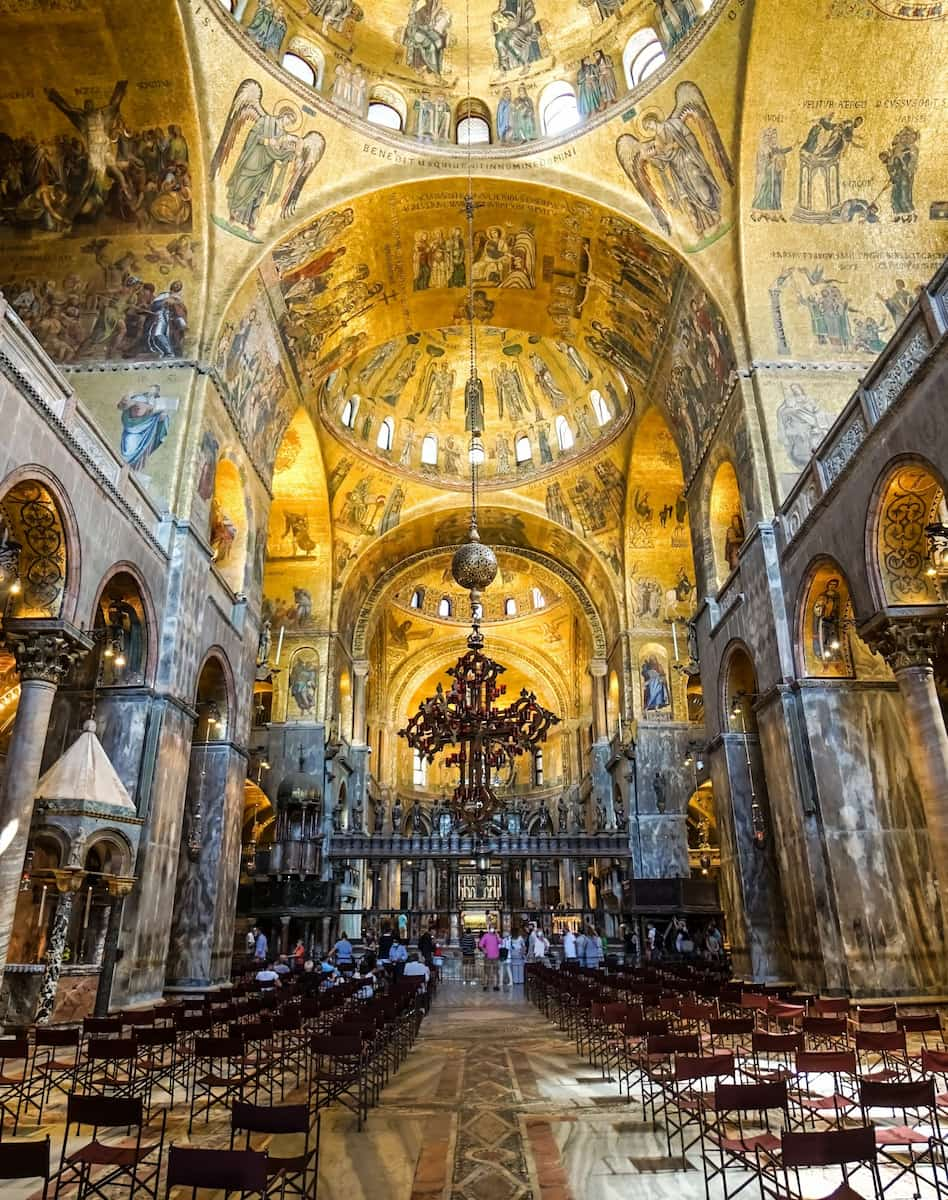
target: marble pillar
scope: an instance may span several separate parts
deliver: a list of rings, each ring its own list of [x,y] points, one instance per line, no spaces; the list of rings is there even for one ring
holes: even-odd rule
[[[367,679],[369,672],[369,664],[367,660],[354,660],[352,664],[352,706],[353,716],[352,745],[357,746],[364,746],[366,742],[366,703]]]
[[[933,662],[946,643],[946,619],[943,608],[933,611],[915,608],[900,614],[897,609],[881,614],[858,631],[870,648],[884,657],[894,674],[900,690],[913,770],[918,781],[926,816],[929,839],[944,923],[948,927],[948,736],[935,685]]]
[[[95,1016],[106,1016],[109,1012],[112,988],[118,956],[118,946],[125,902],[135,882],[133,878],[114,877],[107,880],[111,900],[100,966],[100,972],[94,1010]]]
[[[784,979],[791,974],[783,902],[773,842],[773,830],[769,823],[769,807],[759,743],[755,735],[729,733],[721,735],[710,748],[710,772],[718,808],[721,851],[721,890],[735,973],[760,981]],[[765,841],[758,840],[751,815],[755,795],[767,822]]]
[[[36,787],[39,780],[53,701],[57,687],[72,666],[92,645],[78,630],[60,621],[37,619],[11,619],[5,623],[3,634],[6,645],[14,654],[20,681],[20,695],[6,761],[5,784],[0,800],[0,967],[5,966],[31,824]]]
[[[205,987],[229,979],[241,847],[240,838],[246,758],[228,742],[199,743],[193,747],[178,862],[175,904],[168,958],[167,982],[172,986]]]
[[[389,864],[389,908],[398,911],[401,907],[401,862],[398,860],[392,860]]]
[[[594,741],[598,742],[608,740],[607,698],[607,689],[606,678],[608,667],[606,659],[595,658],[590,661],[588,670],[592,678],[592,701],[593,733]]]
[[[55,871],[55,880],[58,894],[56,910],[45,955],[45,975],[41,986],[35,1020],[36,1025],[48,1024],[54,1010],[56,997],[73,910],[75,897],[81,887],[86,876],[84,871],[74,868],[65,868]]]
[[[635,874],[642,879],[687,878],[690,874],[687,826],[688,802],[695,788],[694,768],[684,763],[689,750],[692,727],[681,723],[648,724],[640,721],[635,748],[635,780],[637,804],[630,808],[630,820],[636,852]],[[629,760],[621,756],[614,769],[626,773]]]

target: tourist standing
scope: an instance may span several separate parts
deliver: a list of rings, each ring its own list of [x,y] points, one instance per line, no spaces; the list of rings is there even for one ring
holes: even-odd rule
[[[513,986],[519,986],[524,984],[524,965],[526,954],[526,944],[523,936],[519,929],[510,937],[510,953],[509,960]]]
[[[344,971],[350,971],[353,967],[353,947],[346,934],[343,932],[335,944],[333,953],[336,966]]]
[[[258,963],[266,963],[268,959],[268,944],[267,937],[259,927],[255,925],[254,930],[255,939],[254,952],[254,956]]]
[[[577,953],[576,936],[572,928],[568,927],[563,937],[563,950],[564,962],[568,964],[575,964],[577,960]]]
[[[478,947],[484,955],[483,991],[487,991],[491,986],[494,991],[499,991],[498,972],[500,940],[494,928],[488,928],[478,941]]]
[[[389,961],[393,969],[393,975],[396,981],[402,976],[408,957],[407,948],[400,939],[396,939],[392,944],[389,954]]]
[[[512,987],[513,983],[511,964],[511,951],[512,939],[509,931],[505,931],[501,934],[499,955],[499,980],[501,988]]]
[[[471,929],[465,928],[460,940],[460,945],[462,957],[462,978],[465,985],[469,983],[476,985],[476,940]]]
[[[576,957],[580,966],[586,967],[586,952],[587,936],[584,929],[581,926],[575,938],[576,944]]]
[[[603,958],[602,945],[598,931],[593,925],[587,927],[585,939],[585,967],[595,969],[601,965]]]

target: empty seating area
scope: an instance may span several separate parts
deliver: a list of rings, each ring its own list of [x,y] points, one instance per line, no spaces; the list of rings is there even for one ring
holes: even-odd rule
[[[576,1050],[666,1143],[666,1170],[701,1169],[706,1197],[760,1196],[766,1200],[875,1200],[948,1195],[948,1054],[938,1013],[903,1012],[896,1004],[858,1006],[845,999],[826,999],[780,987],[753,990],[698,967],[620,969],[609,972],[529,964],[526,985],[528,999],[575,1044]]]
[[[425,1011],[418,979],[388,981],[374,991],[360,978],[320,991],[318,977],[300,976],[278,990],[265,990],[252,981],[104,1018],[89,1018],[76,1027],[38,1028],[0,1039],[0,1189],[15,1180],[36,1182],[36,1190],[20,1193],[82,1200],[123,1195],[143,1200],[203,1192],[316,1197],[322,1119],[330,1108],[351,1114],[353,1129],[361,1131],[388,1081],[399,1069],[415,1042]]]

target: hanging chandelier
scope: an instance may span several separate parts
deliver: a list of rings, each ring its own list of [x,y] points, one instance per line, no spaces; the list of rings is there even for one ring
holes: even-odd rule
[[[472,177],[471,144],[468,139],[467,162],[467,188],[464,205],[468,247],[468,305],[469,376],[465,388],[465,425],[470,436],[471,508],[467,541],[456,549],[452,561],[452,574],[456,583],[470,594],[472,630],[467,640],[467,650],[447,672],[452,681],[446,692],[439,682],[435,694],[422,702],[399,735],[430,764],[449,747],[458,747],[444,758],[444,765],[459,771],[459,778],[449,803],[459,821],[477,835],[486,830],[502,806],[492,785],[492,774],[500,768],[510,766],[524,753],[533,754],[559,718],[538,703],[535,694],[524,689],[508,707],[498,708],[496,703],[507,691],[498,678],[507,669],[483,653],[484,639],[480,629],[481,594],[496,578],[498,567],[495,551],[481,542],[477,522],[477,496],[478,468],[484,464],[484,388],[478,372],[472,272],[475,204]],[[466,7],[468,42],[468,96],[470,92],[470,27],[468,3]]]

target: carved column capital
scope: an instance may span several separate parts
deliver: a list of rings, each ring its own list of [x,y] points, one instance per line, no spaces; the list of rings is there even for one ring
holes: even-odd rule
[[[370,669],[370,664],[368,660],[362,659],[357,659],[352,661],[352,669],[354,677],[364,679],[368,676]]]
[[[80,631],[65,621],[40,619],[13,619],[4,623],[3,639],[13,654],[21,682],[34,681],[46,682],[58,686],[76,661],[91,649],[93,642]]]
[[[110,896],[115,898],[126,897],[130,894],[136,882],[136,877],[122,876],[112,876],[105,879]]]
[[[916,608],[903,611],[889,610],[881,613],[859,628],[859,635],[874,653],[880,654],[894,672],[914,667],[931,667],[946,634],[946,613],[942,607]]]
[[[589,663],[588,668],[590,675],[596,678],[604,678],[607,672],[608,666],[606,659],[602,658],[592,658]]]
[[[80,891],[86,878],[86,871],[79,869],[69,867],[53,869],[55,885],[59,894],[74,894]]]

